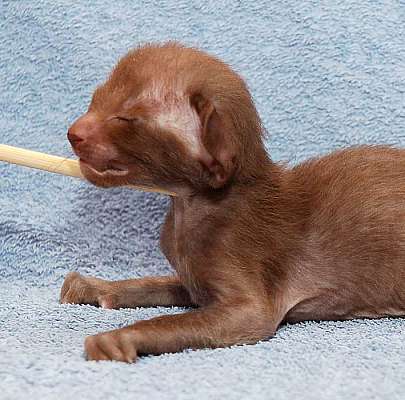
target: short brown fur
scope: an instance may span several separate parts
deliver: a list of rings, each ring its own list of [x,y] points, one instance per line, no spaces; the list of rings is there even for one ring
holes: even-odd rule
[[[310,160],[293,168],[273,163],[263,147],[261,122],[247,88],[242,79],[223,62],[198,50],[170,42],[163,45],[150,44],[133,50],[119,62],[107,82],[96,90],[88,112],[72,125],[68,135],[86,177],[96,185],[106,187],[134,184],[154,185],[178,192],[180,197],[173,198],[161,234],[161,249],[176,272],[172,277],[160,277],[113,282],[69,273],[61,290],[61,302],[94,304],[109,308],[163,305],[193,306],[193,310],[182,314],[158,317],[120,329],[88,337],[85,342],[87,358],[93,360],[115,360],[133,362],[139,354],[157,354],[190,348],[217,347],[253,342],[273,336],[282,321],[341,319],[405,315],[405,151],[384,146],[365,146],[343,150],[324,157]]]

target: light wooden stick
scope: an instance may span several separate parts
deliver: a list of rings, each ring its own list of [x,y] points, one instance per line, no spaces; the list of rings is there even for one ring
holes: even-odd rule
[[[76,160],[54,156],[43,153],[28,150],[7,145],[0,144],[0,161],[6,162],[23,166],[42,170],[63,175],[84,179],[80,169],[79,162]],[[154,192],[176,197],[176,193],[157,188],[152,188],[141,186],[135,186],[131,185],[130,188],[149,192]]]

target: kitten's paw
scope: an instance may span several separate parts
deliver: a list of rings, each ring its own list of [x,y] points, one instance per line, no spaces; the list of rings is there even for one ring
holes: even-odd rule
[[[85,346],[86,359],[89,360],[99,361],[103,360],[120,361],[130,363],[136,362],[137,354],[135,340],[135,334],[126,328],[122,328],[108,332],[86,337],[84,346]]]
[[[69,272],[67,275],[63,284],[60,295],[60,303],[65,304],[88,304],[110,309],[118,308],[117,295],[113,292],[113,288],[111,282],[102,279],[91,277],[85,277],[76,272]]]

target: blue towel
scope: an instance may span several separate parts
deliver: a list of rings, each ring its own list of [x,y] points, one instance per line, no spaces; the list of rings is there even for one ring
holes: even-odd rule
[[[158,232],[169,200],[162,196],[121,189],[101,190],[74,179],[0,163],[0,399],[192,399],[378,399],[401,400],[405,398],[405,319],[358,320],[345,322],[312,322],[283,326],[274,339],[255,345],[145,357],[133,365],[111,362],[84,362],[83,337],[157,315],[184,312],[177,308],[105,310],[89,306],[58,305],[59,289],[68,270],[110,279],[118,279],[170,273],[169,267],[158,248]],[[65,134],[70,123],[87,109],[93,89],[103,81],[118,58],[135,45],[148,41],[176,39],[218,55],[245,76],[269,135],[266,146],[273,159],[292,163],[342,147],[362,143],[387,143],[405,146],[405,2],[390,0],[360,1],[356,0],[212,1],[169,0],[155,1],[66,1],[60,0],[0,1],[0,142],[63,156],[72,155]]]

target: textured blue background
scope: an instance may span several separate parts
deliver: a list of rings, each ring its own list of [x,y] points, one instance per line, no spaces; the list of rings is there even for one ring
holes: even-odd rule
[[[103,191],[72,179],[0,163],[0,399],[53,398],[187,399],[401,399],[405,398],[405,320],[393,320],[309,323],[283,327],[273,340],[255,345],[144,358],[132,366],[115,363],[85,363],[82,357],[83,336],[155,315],[182,311],[178,309],[101,310],[88,306],[58,305],[58,292],[64,276],[69,270],[115,279],[169,272],[168,267],[157,247],[158,232],[167,202],[165,197],[120,189]],[[388,143],[405,146],[405,2],[340,0],[310,1],[164,1],[4,1],[0,2],[0,142],[65,156],[72,155],[65,137],[68,125],[86,109],[95,86],[103,81],[113,65],[133,45],[148,41],[175,39],[200,47],[222,58],[245,76],[269,134],[268,149],[274,159],[295,162],[345,146],[362,143]]]

